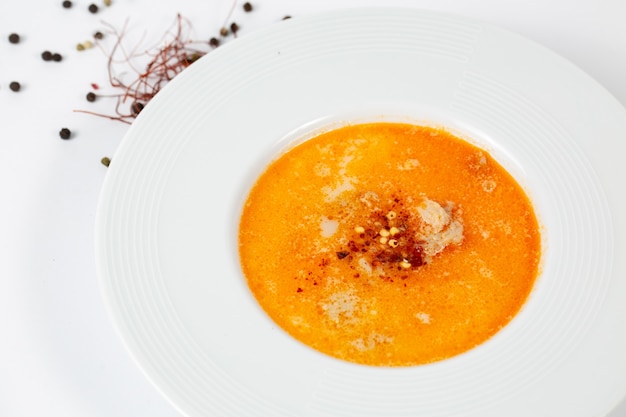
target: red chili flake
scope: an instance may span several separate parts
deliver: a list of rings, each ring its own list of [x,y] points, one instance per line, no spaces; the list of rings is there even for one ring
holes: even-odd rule
[[[91,87],[95,90],[98,90],[100,88],[98,84],[94,83],[91,83]]]
[[[423,251],[423,247],[419,245],[415,245],[407,258],[407,260],[412,266],[417,267],[422,266],[424,263],[423,258],[424,254]]]
[[[384,251],[379,253],[375,256],[375,260],[382,263],[394,263],[402,261],[403,258],[401,254],[393,251],[388,250],[390,251]]]
[[[302,288],[298,288],[297,291],[298,293],[303,292]]]

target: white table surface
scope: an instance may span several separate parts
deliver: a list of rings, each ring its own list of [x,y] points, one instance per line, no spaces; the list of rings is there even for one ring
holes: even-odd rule
[[[61,0],[0,1],[0,410],[1,417],[46,416],[50,417],[123,416],[175,417],[181,415],[158,392],[142,374],[126,352],[107,315],[97,282],[94,254],[94,220],[100,189],[108,169],[99,162],[104,155],[112,158],[129,125],[79,113],[74,109],[89,109],[109,113],[113,111],[110,99],[89,103],[84,98],[93,83],[107,87],[106,55],[97,48],[77,52],[76,44],[91,38],[94,31],[104,29],[106,23],[120,29],[127,19],[130,37],[145,34],[145,39],[158,39],[173,22],[177,12],[190,19],[198,39],[206,39],[218,32],[233,5],[228,0],[114,0],[110,8],[95,0],[100,9],[97,14],[88,13],[89,0],[74,0],[72,9],[63,9]],[[622,0],[438,0],[319,0],[313,1],[253,0],[254,12],[245,14],[238,3],[232,17],[241,27],[240,36],[253,36],[256,30],[276,24],[286,15],[297,16],[338,8],[376,5],[416,7],[449,12],[478,19],[518,33],[551,48],[589,73],[626,106],[626,1]],[[62,53],[63,62],[44,62],[39,55],[45,50]],[[626,399],[609,416],[626,417]],[[66,126],[74,133],[70,140],[59,139],[58,131]],[[10,44],[7,38],[12,31],[21,34],[20,44]],[[9,89],[10,81],[19,81],[23,87],[17,94]]]

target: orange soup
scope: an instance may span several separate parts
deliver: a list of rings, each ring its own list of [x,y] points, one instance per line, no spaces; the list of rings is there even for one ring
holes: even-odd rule
[[[533,206],[521,186],[488,153],[440,129],[393,123],[370,123],[339,128],[319,135],[291,149],[269,165],[253,187],[244,206],[239,229],[240,262],[250,289],[266,313],[284,330],[304,344],[333,357],[361,364],[380,366],[410,366],[434,362],[460,354],[488,340],[514,317],[529,295],[538,274],[541,252],[541,237]]]

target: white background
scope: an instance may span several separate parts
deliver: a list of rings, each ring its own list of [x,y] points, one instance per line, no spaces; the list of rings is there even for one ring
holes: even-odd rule
[[[88,39],[97,30],[106,30],[108,24],[120,30],[127,21],[129,45],[152,46],[171,26],[178,11],[192,22],[194,39],[207,39],[217,33],[230,13],[232,2],[225,0],[114,0],[110,8],[95,0],[101,11],[94,15],[87,11],[88,1],[74,0],[72,9],[63,9],[60,0],[0,1],[0,417],[45,416],[82,417],[99,416],[134,416],[173,417],[179,414],[144,377],[128,355],[107,316],[96,278],[93,228],[99,192],[107,170],[99,161],[104,155],[112,158],[129,125],[72,111],[78,108],[113,114],[114,101],[100,98],[95,104],[84,99],[93,82],[107,89],[106,52],[114,39],[109,36],[101,42],[106,51],[96,48],[78,52],[75,45]],[[320,0],[314,1],[254,0],[252,13],[245,13],[238,3],[230,19],[241,26],[240,36],[254,36],[255,31],[279,23],[284,15],[298,16],[338,8],[375,5],[416,7],[450,12],[477,19],[517,32],[554,50],[585,70],[626,106],[626,0],[537,0],[515,1],[493,0]],[[44,62],[39,55],[45,50],[62,53],[63,62]],[[73,135],[69,141],[60,140],[58,132],[63,126],[72,129]],[[609,416],[626,417],[626,400]],[[12,32],[20,33],[22,41],[15,46],[6,39]],[[19,81],[23,88],[18,94],[9,90],[10,81]]]

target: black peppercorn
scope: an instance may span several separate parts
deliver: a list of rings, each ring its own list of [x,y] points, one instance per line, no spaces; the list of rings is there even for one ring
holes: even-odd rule
[[[20,83],[16,81],[14,81],[10,83],[9,87],[12,91],[16,92],[20,91],[21,87]]]
[[[20,36],[16,33],[11,33],[8,38],[9,42],[13,44],[15,44],[19,43],[20,39]]]
[[[94,13],[94,14],[98,12],[98,7],[97,5],[92,3],[88,7],[89,12]]]
[[[220,30],[220,35],[224,37],[228,35],[228,33],[229,33],[227,28],[223,27]]]
[[[136,116],[137,115],[143,110],[144,106],[142,103],[138,102],[133,102],[131,105],[131,109],[132,113]]]
[[[209,45],[215,48],[219,46],[219,40],[217,38],[213,37],[209,40]]]
[[[72,6],[72,2],[68,0],[66,0],[62,2],[62,6],[65,8],[71,8]]]
[[[62,128],[59,132],[60,137],[65,140],[69,139],[71,135],[71,131],[67,128]]]
[[[53,61],[58,62],[62,61],[62,56],[58,53],[54,53],[51,58]]]
[[[94,36],[95,39],[100,40],[104,38],[104,36],[102,32],[98,31],[96,32],[95,32],[93,36]]]
[[[236,24],[238,23],[233,22],[232,24],[231,22],[230,28],[234,35],[235,34],[238,32],[239,28],[240,27]]]
[[[44,61],[48,61],[52,60],[52,53],[49,51],[46,51],[42,52],[41,56]]]
[[[252,11],[253,7],[250,2],[246,2],[245,4],[244,2],[243,8],[245,12],[249,12]]]
[[[92,92],[90,92],[86,94],[86,100],[90,102],[94,102],[96,99],[96,94]]]

